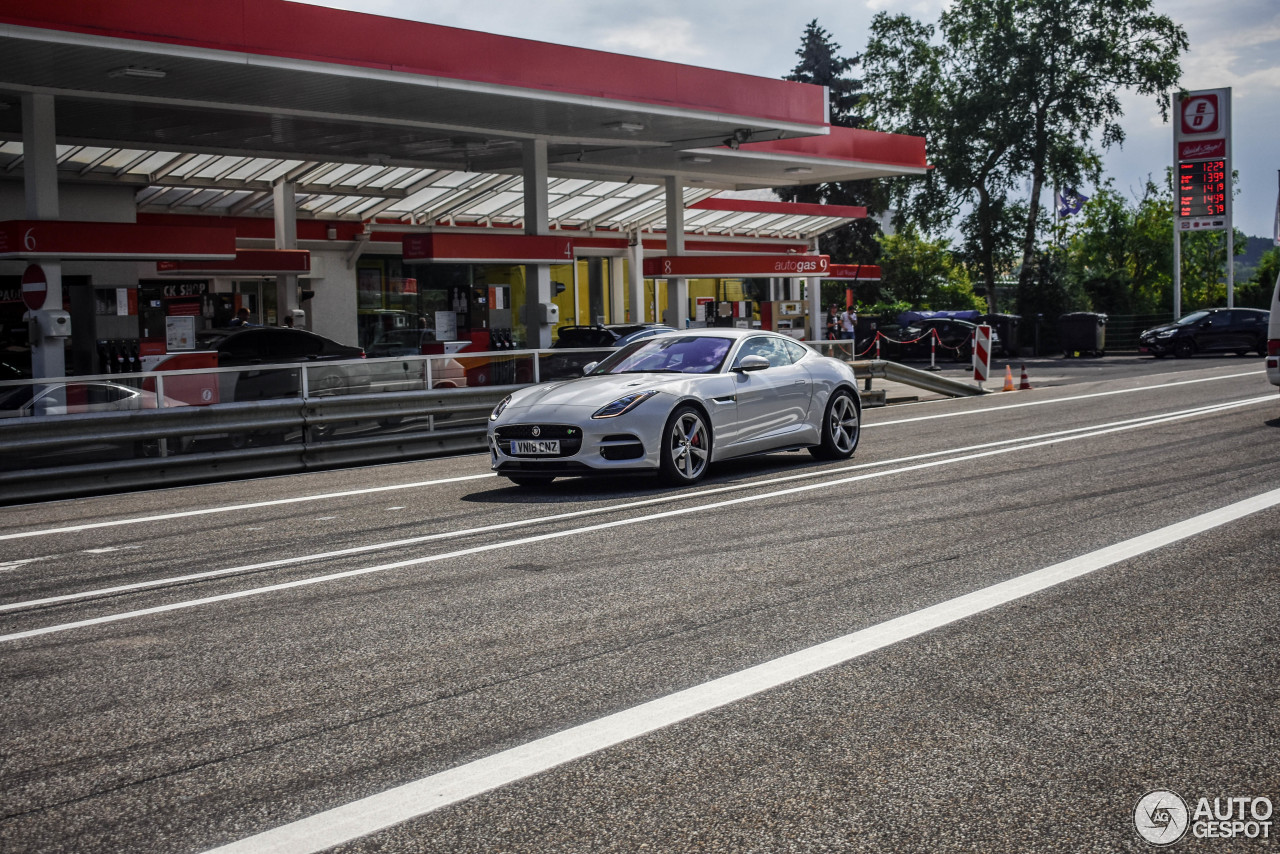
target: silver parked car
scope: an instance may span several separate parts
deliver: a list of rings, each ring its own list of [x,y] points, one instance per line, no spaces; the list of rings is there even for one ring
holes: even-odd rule
[[[492,469],[520,485],[542,485],[557,477],[653,472],[672,484],[691,484],[702,478],[711,462],[773,451],[807,448],[820,459],[845,459],[853,454],[860,436],[860,400],[852,368],[784,335],[756,330],[718,328],[670,332],[631,343],[597,364],[587,365],[583,377],[522,388],[503,399],[491,413],[488,434]]]

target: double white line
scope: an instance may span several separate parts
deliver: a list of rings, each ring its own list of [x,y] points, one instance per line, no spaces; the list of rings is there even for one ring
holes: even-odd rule
[[[210,854],[311,854],[382,830],[738,701],[855,659],[888,646],[981,613],[1280,504],[1280,488],[1062,563],[1011,579],[941,603],[602,718],[214,849]]]
[[[446,552],[183,601],[0,635],[0,643],[13,641],[281,591],[448,560],[631,525],[647,523],[674,516],[702,512],[838,486],[881,477],[975,460],[1070,441],[1075,441],[1274,401],[1272,394],[1244,400],[1099,425],[918,455],[884,463],[861,464],[840,469],[838,473],[888,465],[896,467],[774,490],[687,507],[530,536],[504,540]],[[7,604],[0,611],[10,611],[175,585],[449,538],[457,538],[697,498],[760,487],[759,481],[719,488],[492,525],[279,560]],[[816,476],[812,473],[777,479],[773,483]],[[833,472],[827,468],[816,475],[827,478]]]

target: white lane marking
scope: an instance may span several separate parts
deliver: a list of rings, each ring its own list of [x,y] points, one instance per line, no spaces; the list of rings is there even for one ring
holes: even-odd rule
[[[161,514],[51,528],[0,534],[0,541],[56,534],[74,533],[80,531],[252,509],[382,492],[451,483],[497,476],[492,471],[481,474],[411,483],[311,495]],[[1028,406],[1070,402],[1112,395],[1161,390],[1183,385],[1233,379],[1263,373],[1253,372],[1212,377],[1076,396],[1039,400],[1027,403],[991,407],[870,424],[863,423],[863,428],[875,427],[948,417],[995,412]]]
[[[1019,576],[887,621],[563,731],[210,850],[207,854],[311,854],[379,831],[742,700],[848,662],[868,654],[1216,528],[1280,504],[1280,488],[1049,567]]]
[[[37,557],[0,562],[0,572],[18,569],[30,564],[61,557],[61,555],[47,555]]]
[[[143,547],[140,545],[126,545],[124,546],[118,546],[106,547],[82,550],[81,553],[86,554],[105,554],[123,550],[135,550]]]
[[[1199,378],[1128,389],[1117,389],[1063,398],[1040,399],[1003,405],[976,408],[937,414],[905,418],[889,421],[879,421],[874,424],[864,424],[863,428],[889,426],[931,420],[997,412],[1046,405],[1063,402],[1085,400],[1144,391],[1156,391],[1188,385],[1262,375],[1266,371],[1249,371],[1249,372],[1220,376]]]
[[[419,482],[382,486],[248,503],[230,505],[123,519],[17,532],[0,535],[0,541],[48,535],[71,533],[102,528],[222,513],[353,496],[396,490],[418,488],[492,477],[496,476],[492,471],[476,475],[470,475]]]
[[[289,566],[449,539],[459,539],[482,534],[652,506],[695,500],[719,494],[891,465],[895,465],[1021,443],[1070,436],[1074,434],[1127,425],[1145,425],[1169,418],[1169,413],[1141,417],[1018,438],[994,441],[965,447],[919,454],[895,459],[869,462],[723,486],[698,491],[611,504],[604,506],[370,544],[329,551],[139,582],[36,599],[0,604],[0,613],[216,578]],[[1258,398],[1250,401],[1214,405],[1180,411],[1175,415],[1182,417],[1211,413],[1239,405],[1245,405],[1272,398]]]
[[[453,551],[300,579],[238,591],[22,631],[0,636],[0,643],[206,605],[414,566],[437,562],[642,523],[838,486],[886,476],[970,461],[977,459],[1134,429],[1179,420],[1204,413],[1177,414],[1133,424],[1096,430],[1090,433],[1051,438],[1020,445],[987,450],[945,459],[922,462],[885,471],[873,472],[683,508],[460,549]],[[1273,402],[1273,395],[1268,395],[1247,401],[1219,406],[1216,412],[1253,404]]]

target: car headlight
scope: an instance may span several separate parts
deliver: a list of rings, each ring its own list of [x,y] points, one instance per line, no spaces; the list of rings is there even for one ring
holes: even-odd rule
[[[498,403],[490,414],[489,419],[491,422],[497,420],[497,419],[505,409],[511,401],[512,396],[509,394]]]
[[[656,389],[634,393],[618,398],[595,412],[592,416],[593,419],[613,418],[621,415],[629,411],[656,394]]]
[[[1157,333],[1155,337],[1162,339],[1170,338],[1178,334],[1178,330],[1168,330]]]

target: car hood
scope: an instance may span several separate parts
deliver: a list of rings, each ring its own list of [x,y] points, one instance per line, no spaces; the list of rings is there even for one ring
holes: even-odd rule
[[[626,374],[580,377],[567,381],[548,383],[521,390],[513,394],[509,408],[526,408],[534,406],[577,406],[598,408],[630,393],[651,390],[675,389],[682,386],[697,375],[654,373],[630,373]]]

